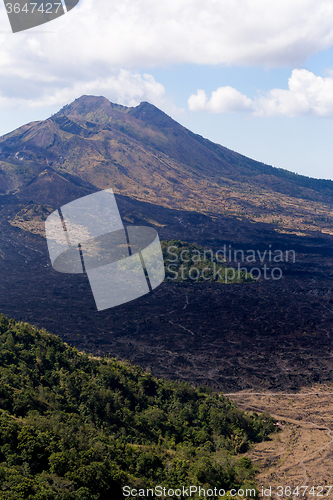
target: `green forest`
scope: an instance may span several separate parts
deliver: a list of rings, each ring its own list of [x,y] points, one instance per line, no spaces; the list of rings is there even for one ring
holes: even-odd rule
[[[111,358],[96,358],[67,345],[58,337],[25,323],[19,323],[0,315],[0,500],[34,499],[39,500],[116,500],[124,498],[122,488],[126,485],[136,488],[144,488],[160,485],[170,488],[192,485],[223,488],[227,491],[234,487],[252,487],[255,483],[255,468],[248,458],[242,455],[252,443],[264,440],[276,429],[273,419],[267,414],[245,414],[226,398],[204,387],[195,388],[186,383],[159,379],[137,366]]]
[[[165,281],[170,282],[184,282],[188,283],[203,282],[214,282],[226,284],[236,283],[253,282],[257,281],[248,273],[226,263],[222,255],[219,255],[211,249],[205,248],[197,244],[185,242],[180,240],[162,240],[161,243],[165,268]]]

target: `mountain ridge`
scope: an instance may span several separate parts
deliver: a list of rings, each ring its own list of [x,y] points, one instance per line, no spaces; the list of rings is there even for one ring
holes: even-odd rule
[[[333,181],[308,178],[255,161],[191,132],[150,103],[144,102],[135,107],[126,107],[109,102],[105,97],[81,96],[44,121],[30,123],[0,138],[0,176],[3,194],[27,192],[27,184],[49,166],[59,175],[68,174],[100,189],[113,188],[114,192],[135,199],[174,209],[181,209],[209,214],[215,213],[235,217],[247,218],[255,222],[275,223],[285,230],[309,232],[320,231],[333,234]],[[34,202],[42,202],[40,190],[36,190]],[[34,197],[31,188],[28,195]]]
[[[146,101],[141,102],[137,107],[127,107],[109,102],[106,98],[102,97],[95,98],[91,96],[82,96],[60,110],[55,116],[62,114],[64,109],[66,115],[75,118],[72,112],[67,113],[68,110],[80,108],[81,101],[85,104],[88,99],[94,104],[107,102],[112,110],[117,110],[121,113],[127,114],[147,123],[161,128],[168,127],[174,127],[182,131],[186,130],[189,135],[207,146],[209,144],[212,150],[217,149],[221,149],[226,152],[236,155],[239,160],[250,161],[258,170],[263,172],[267,170],[271,173],[284,175],[286,178],[296,180],[306,187],[308,181],[311,180],[321,189],[325,186],[333,190],[333,181],[326,179],[317,179],[307,176],[291,172],[285,169],[271,166],[248,157],[247,156],[229,149],[202,136],[194,133],[184,127],[161,110],[152,104]],[[88,116],[83,117],[88,122]],[[76,102],[78,106],[75,106]],[[81,107],[84,109],[84,105]]]

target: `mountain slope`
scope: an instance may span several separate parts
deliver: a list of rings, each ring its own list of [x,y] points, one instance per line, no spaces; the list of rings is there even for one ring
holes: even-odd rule
[[[0,139],[1,154],[0,239],[1,311],[14,319],[29,321],[56,333],[79,348],[100,355],[111,353],[151,369],[154,374],[198,384],[204,383],[219,391],[265,387],[271,390],[292,391],[319,380],[331,381],[333,376],[331,326],[333,280],[332,269],[332,236],[317,231],[331,232],[332,197],[327,195],[331,183],[323,181],[323,192],[300,187],[292,174],[290,182],[299,197],[287,196],[276,190],[281,182],[280,171],[273,169],[274,175],[264,177],[270,189],[257,188],[253,181],[260,178],[263,166],[193,134],[156,108],[145,102],[133,109],[117,106],[102,98],[82,97],[46,121],[28,124]],[[110,185],[119,193],[116,198],[124,224],[147,225],[157,228],[161,240],[182,240],[216,251],[225,247],[246,252],[250,249],[267,257],[253,262],[228,262],[228,267],[245,266],[248,271],[254,266],[263,272],[264,263],[270,269],[267,280],[262,274],[259,282],[223,283],[165,282],[152,294],[104,312],[97,312],[87,276],[57,273],[51,266],[44,234],[44,221],[49,212],[76,198]],[[278,262],[282,275],[278,280],[270,279],[274,263],[269,260],[269,251],[295,251],[295,261]],[[242,173],[244,181],[234,180],[228,158],[236,162],[234,172]],[[238,160],[253,166],[253,175]],[[201,170],[196,167],[195,159],[202,158]],[[317,189],[320,181],[308,180]]]
[[[182,209],[205,213],[213,213],[249,218],[255,221],[274,223],[290,230],[315,231],[319,229],[332,234],[333,204],[333,182],[312,179],[268,166],[245,157],[192,133],[154,106],[145,102],[134,108],[116,105],[102,97],[82,96],[45,121],[30,123],[5,136],[0,139],[0,175],[2,179],[2,194],[20,193],[32,179],[49,167],[59,174],[68,174],[85,181],[99,189],[111,187],[118,193],[139,200],[170,208]],[[41,202],[41,193],[38,189],[32,201]],[[48,204],[53,205],[52,196]],[[29,197],[34,194],[30,188]]]
[[[254,469],[249,459],[235,457],[238,453],[246,451],[250,443],[263,441],[275,428],[272,419],[267,414],[250,416],[238,410],[234,404],[204,388],[195,389],[188,384],[163,381],[137,367],[111,359],[101,359],[90,357],[66,345],[58,338],[24,323],[18,323],[0,315],[0,402],[0,499],[20,500],[24,499],[73,500],[117,500],[123,498],[122,487],[141,488],[155,487],[158,483],[168,489],[191,485],[229,490],[233,487],[253,488]]]

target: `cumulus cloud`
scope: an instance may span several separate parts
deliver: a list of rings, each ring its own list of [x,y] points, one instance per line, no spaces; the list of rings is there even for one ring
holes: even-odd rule
[[[215,91],[212,92],[212,96],[208,101],[205,91],[201,89],[198,89],[197,94],[191,96],[188,100],[188,106],[191,111],[205,110],[214,113],[221,113],[243,111],[250,109],[253,101],[235,89],[229,86],[219,88]]]
[[[110,86],[110,96],[118,95],[117,99],[131,99],[130,94],[134,87],[134,99],[146,98],[161,106],[166,105],[160,85],[150,77],[138,74],[138,67],[152,68],[160,65],[187,63],[202,64],[228,64],[273,66],[286,65],[299,65],[310,55],[333,45],[333,3],[329,0],[244,0],[171,0],[123,0],[117,3],[106,0],[81,0],[78,6],[70,12],[47,24],[35,29],[13,35],[3,6],[0,10],[0,81],[1,103],[28,101],[32,105],[39,105],[48,99],[62,105],[65,94],[71,96],[87,87],[93,92]],[[247,98],[236,94],[234,90],[219,90],[214,98],[222,109],[226,102],[226,92],[231,93],[235,106],[249,107]],[[117,91],[117,82],[122,82]]]
[[[255,104],[255,114],[262,116],[276,116],[280,115],[295,116],[310,115],[322,117],[333,117],[333,78],[317,76],[311,72],[304,69],[302,70],[294,70],[288,81],[289,90],[279,89],[273,89],[266,95],[259,98]]]
[[[156,81],[152,75],[135,73],[122,69],[113,75],[105,78],[96,78],[92,80],[74,82],[55,79],[46,83],[43,93],[39,93],[39,82],[30,83],[29,81],[21,92],[19,96],[9,96],[4,94],[0,94],[0,107],[4,108],[23,107],[33,108],[40,107],[46,107],[65,104],[84,94],[93,95],[102,95],[114,102],[121,102],[129,106],[135,106],[142,101],[146,100],[153,103],[167,103],[164,86]]]
[[[240,112],[248,112],[255,116],[287,116],[291,117],[298,116],[306,116],[333,117],[333,76],[325,77],[317,76],[308,70],[302,69],[294,69],[288,81],[289,90],[283,89],[273,89],[265,94],[252,99],[242,94],[232,87],[221,87],[214,91],[210,99],[208,99],[204,90],[200,89],[188,99],[188,106],[191,111],[205,111],[213,113]]]

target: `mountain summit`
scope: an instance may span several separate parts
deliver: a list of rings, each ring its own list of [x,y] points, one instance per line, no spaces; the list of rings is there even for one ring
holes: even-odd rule
[[[213,388],[230,392],[261,387],[269,390],[291,392],[320,380],[330,383],[333,378],[330,335],[332,320],[332,237],[319,231],[333,234],[333,183],[303,177],[259,163],[227,149],[189,131],[153,105],[145,102],[135,107],[118,106],[101,97],[82,96],[46,120],[27,124],[0,139],[0,221],[1,311],[11,318],[27,321],[61,335],[65,341],[94,354],[107,354],[128,359],[153,371],[155,375],[187,380],[196,384],[209,383]],[[186,277],[180,282],[166,281],[151,294],[109,310],[97,312],[87,276],[58,273],[51,267],[45,238],[44,221],[50,212],[77,198],[110,186],[114,189],[120,214],[126,226],[155,226],[163,243],[166,266],[174,260],[168,249],[169,243],[185,256],[191,247],[223,252],[231,248],[238,258],[225,257],[231,268],[238,265],[261,276],[258,282],[242,281],[228,284],[217,281],[194,282]],[[281,278],[271,278],[275,265],[270,251],[296,255],[278,262]],[[253,263],[247,261],[249,251],[258,256]],[[268,278],[264,277],[264,266],[268,267]]]
[[[82,96],[46,120],[27,124],[0,138],[0,193],[13,194],[20,198],[45,203],[45,189],[40,189],[41,182],[45,186],[46,177],[40,175],[47,169],[49,179],[57,180],[48,197],[49,205],[58,206],[58,202],[67,202],[88,191],[112,187],[116,193],[164,207],[206,213],[249,218],[254,221],[278,223],[288,230],[323,230],[331,233],[331,223],[333,199],[333,182],[312,179],[266,165],[248,158],[191,132],[152,104],[144,102],[135,107],[127,107],[112,103],[104,97]],[[63,197],[59,195],[59,191],[66,193]]]

